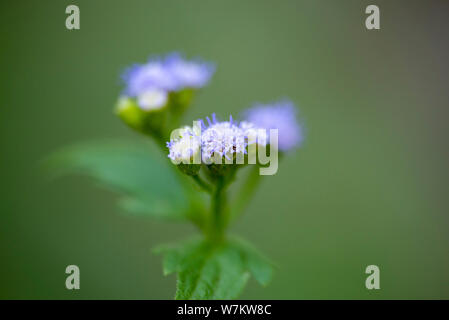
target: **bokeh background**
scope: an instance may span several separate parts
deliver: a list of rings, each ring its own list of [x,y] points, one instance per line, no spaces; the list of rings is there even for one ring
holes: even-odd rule
[[[111,298],[116,299],[172,299],[175,291],[175,276],[163,277],[160,257],[151,254],[151,248],[158,244],[183,239],[196,231],[191,226],[165,223],[122,214],[116,205],[117,195],[96,187],[89,178],[74,176],[51,182],[38,163],[53,151],[76,142],[110,138],[137,140],[141,138],[123,125],[111,112],[120,90],[119,75],[128,64],[146,61],[148,56],[178,50],[190,57],[198,56],[217,62],[217,72],[209,86],[199,94],[185,122],[215,112],[221,116],[235,115],[255,102],[268,102],[288,96],[298,104],[301,118],[307,130],[306,142],[301,149],[284,159],[277,174],[266,178],[244,217],[231,230],[246,237],[279,265],[273,281],[267,288],[260,288],[253,280],[241,296],[245,299],[332,299],[449,298],[449,228],[448,79],[448,3],[444,1],[155,1],[134,0],[60,1],[21,1],[1,1],[0,8],[0,79],[0,298],[41,299]],[[376,3],[381,9],[381,31],[367,31],[364,25],[366,5]],[[65,28],[65,6],[77,3],[81,13],[81,30],[71,32]],[[81,291],[65,290],[65,266],[75,264],[81,268]],[[381,290],[368,291],[365,287],[365,266],[377,264],[381,271]]]

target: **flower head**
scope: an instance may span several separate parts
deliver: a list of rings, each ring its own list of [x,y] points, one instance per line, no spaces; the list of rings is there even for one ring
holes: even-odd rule
[[[156,89],[160,89],[168,91],[173,91],[176,87],[176,82],[172,74],[167,69],[163,61],[159,59],[154,59],[145,64],[137,64],[126,70],[122,77],[126,85],[125,94],[132,97],[136,97],[149,90]]]
[[[218,122],[214,113],[212,116],[212,122],[209,117],[206,117],[208,124],[207,128],[203,123],[203,127],[204,127],[201,138],[202,142],[202,158],[205,163],[214,163],[218,160],[220,164],[223,157],[229,161],[233,160],[234,156],[246,154],[247,138],[243,129],[235,122],[233,120],[231,115],[229,121]]]
[[[125,94],[131,97],[137,97],[143,95],[148,91],[163,90],[167,92],[178,91],[187,88],[200,88],[207,84],[214,72],[214,66],[209,63],[203,62],[199,60],[187,60],[177,53],[173,53],[163,58],[152,58],[145,64],[137,64],[126,70],[122,77],[126,85]]]
[[[187,164],[193,163],[195,156],[199,155],[201,148],[201,138],[195,129],[187,126],[180,129],[176,130],[172,136],[173,138],[167,144],[168,149],[169,147],[169,152],[168,156],[174,163],[178,164],[182,163]]]
[[[286,151],[293,149],[295,147],[300,145],[303,139],[303,133],[296,119],[296,109],[292,101],[281,101],[274,103],[265,105],[259,104],[250,109],[245,112],[245,116],[246,120],[258,127],[261,127],[267,129],[278,129],[278,142],[279,150]]]

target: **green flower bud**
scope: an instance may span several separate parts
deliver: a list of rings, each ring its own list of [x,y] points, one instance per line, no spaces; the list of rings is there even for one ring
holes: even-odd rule
[[[115,111],[118,116],[128,125],[132,128],[142,132],[144,125],[145,112],[137,106],[135,100],[127,97],[120,97],[116,106]]]
[[[165,120],[166,103],[161,107],[153,107],[151,104],[155,98],[151,93],[138,97],[138,100],[128,97],[120,97],[115,110],[116,114],[130,127],[142,133],[154,136],[160,136]],[[143,103],[144,107],[141,106]]]

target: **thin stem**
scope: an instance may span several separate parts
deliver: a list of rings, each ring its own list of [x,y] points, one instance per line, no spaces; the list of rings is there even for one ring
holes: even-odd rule
[[[212,220],[212,232],[211,237],[215,240],[221,240],[223,236],[224,230],[224,214],[226,202],[225,195],[225,181],[223,177],[219,177],[217,180],[216,187],[212,196]]]
[[[205,191],[209,193],[212,193],[212,188],[209,184],[202,180],[200,176],[198,175],[195,175],[191,176],[193,179],[203,191]]]

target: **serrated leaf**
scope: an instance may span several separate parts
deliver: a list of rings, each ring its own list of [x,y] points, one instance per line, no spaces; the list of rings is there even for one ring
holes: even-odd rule
[[[189,257],[195,255],[195,251],[200,251],[203,243],[203,240],[199,238],[195,238],[193,239],[184,241],[181,245],[161,245],[155,248],[153,251],[156,254],[163,254],[163,271],[165,275],[180,271],[188,265],[189,261]]]
[[[120,206],[129,212],[148,215],[159,218],[181,220],[189,217],[193,210],[199,210],[193,207],[186,190],[173,169],[169,167],[171,163],[162,157],[160,152],[152,150],[148,144],[123,142],[95,142],[82,144],[66,148],[52,155],[45,163],[55,171],[59,169],[59,173],[70,173],[77,172],[86,174],[107,188],[120,192],[123,196],[119,202]]]
[[[265,285],[271,278],[272,272],[271,265],[251,247],[234,240],[228,242],[217,244],[200,239],[196,239],[177,246],[166,246],[160,247],[154,252],[164,254],[163,264],[164,268],[164,274],[169,274],[174,272],[178,273],[177,291],[175,298],[179,300],[198,299],[233,299],[237,298],[244,288],[251,274],[253,274],[257,281]]]
[[[234,237],[231,241],[231,245],[240,252],[243,258],[246,267],[251,273],[257,282],[264,286],[268,285],[271,280],[273,276],[274,271],[274,267],[273,263],[262,254],[259,251],[246,241],[242,239]]]

